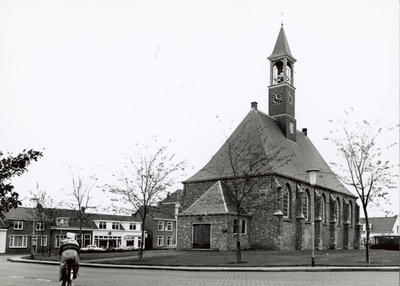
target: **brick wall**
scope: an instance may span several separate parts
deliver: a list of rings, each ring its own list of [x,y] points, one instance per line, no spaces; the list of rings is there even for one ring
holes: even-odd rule
[[[234,220],[238,217],[232,215],[209,215],[205,216],[178,216],[178,240],[177,249],[183,250],[186,249],[192,249],[193,239],[193,225],[198,224],[210,224],[210,249],[221,250],[225,251],[228,250],[236,250],[236,235],[233,231]],[[245,234],[240,234],[241,249],[249,249],[249,231],[251,226],[247,217],[242,217],[239,219],[243,219],[247,221],[247,230]]]

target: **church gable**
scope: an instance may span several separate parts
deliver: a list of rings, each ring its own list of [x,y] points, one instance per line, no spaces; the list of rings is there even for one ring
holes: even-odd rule
[[[229,190],[228,186],[220,181],[218,181],[206,192],[192,205],[181,214],[184,215],[210,215],[219,214],[217,215],[226,214],[237,214],[235,204]]]

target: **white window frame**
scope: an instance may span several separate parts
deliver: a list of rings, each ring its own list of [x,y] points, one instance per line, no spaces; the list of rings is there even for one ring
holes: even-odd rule
[[[159,235],[157,241],[157,246],[164,246],[164,236]]]
[[[14,230],[23,230],[23,222],[21,221],[14,221]]]
[[[171,246],[172,244],[172,236],[167,236],[166,243],[167,246]]]
[[[55,237],[55,248],[59,248],[62,240],[66,238],[66,237],[65,233],[64,235],[56,234]]]
[[[46,247],[48,243],[48,236],[46,235],[42,236],[40,236],[41,238],[41,246],[42,246]]]
[[[112,229],[115,230],[119,230],[120,228],[120,222],[112,222]]]
[[[44,224],[41,222],[36,222],[35,229],[37,231],[44,231]]]
[[[129,225],[129,229],[132,230],[136,230],[137,226],[136,228],[136,223],[130,223]]]
[[[9,240],[9,248],[27,248],[28,235],[10,235]],[[22,245],[20,246],[15,246],[15,238],[17,237],[21,237],[22,239]]]
[[[99,221],[99,223],[98,228],[101,229],[107,229],[107,222],[105,221]]]
[[[158,221],[158,231],[164,231],[164,221]]]
[[[173,222],[167,222],[166,229],[166,231],[173,231]]]

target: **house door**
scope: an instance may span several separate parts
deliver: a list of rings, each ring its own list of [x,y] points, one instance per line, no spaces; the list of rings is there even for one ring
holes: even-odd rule
[[[197,224],[193,225],[193,248],[208,249],[210,249],[210,224]]]

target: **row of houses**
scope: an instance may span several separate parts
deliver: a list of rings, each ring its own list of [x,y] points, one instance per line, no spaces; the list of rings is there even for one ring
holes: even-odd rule
[[[120,248],[126,248],[135,249],[139,248],[141,241],[142,221],[137,215],[128,216],[92,213],[81,223],[77,218],[79,213],[74,210],[58,209],[59,216],[55,217],[55,222],[49,225],[40,221],[37,216],[37,210],[32,208],[22,207],[11,210],[0,217],[0,253],[57,253],[61,242],[66,236],[66,232],[72,232],[77,234],[77,240],[81,243],[81,247],[86,247],[91,244],[105,249]],[[147,245],[145,243],[145,248],[160,247],[176,247],[176,224],[173,213],[170,216],[165,209],[160,208],[155,212],[157,221],[151,216],[146,220],[148,223],[146,235]]]

